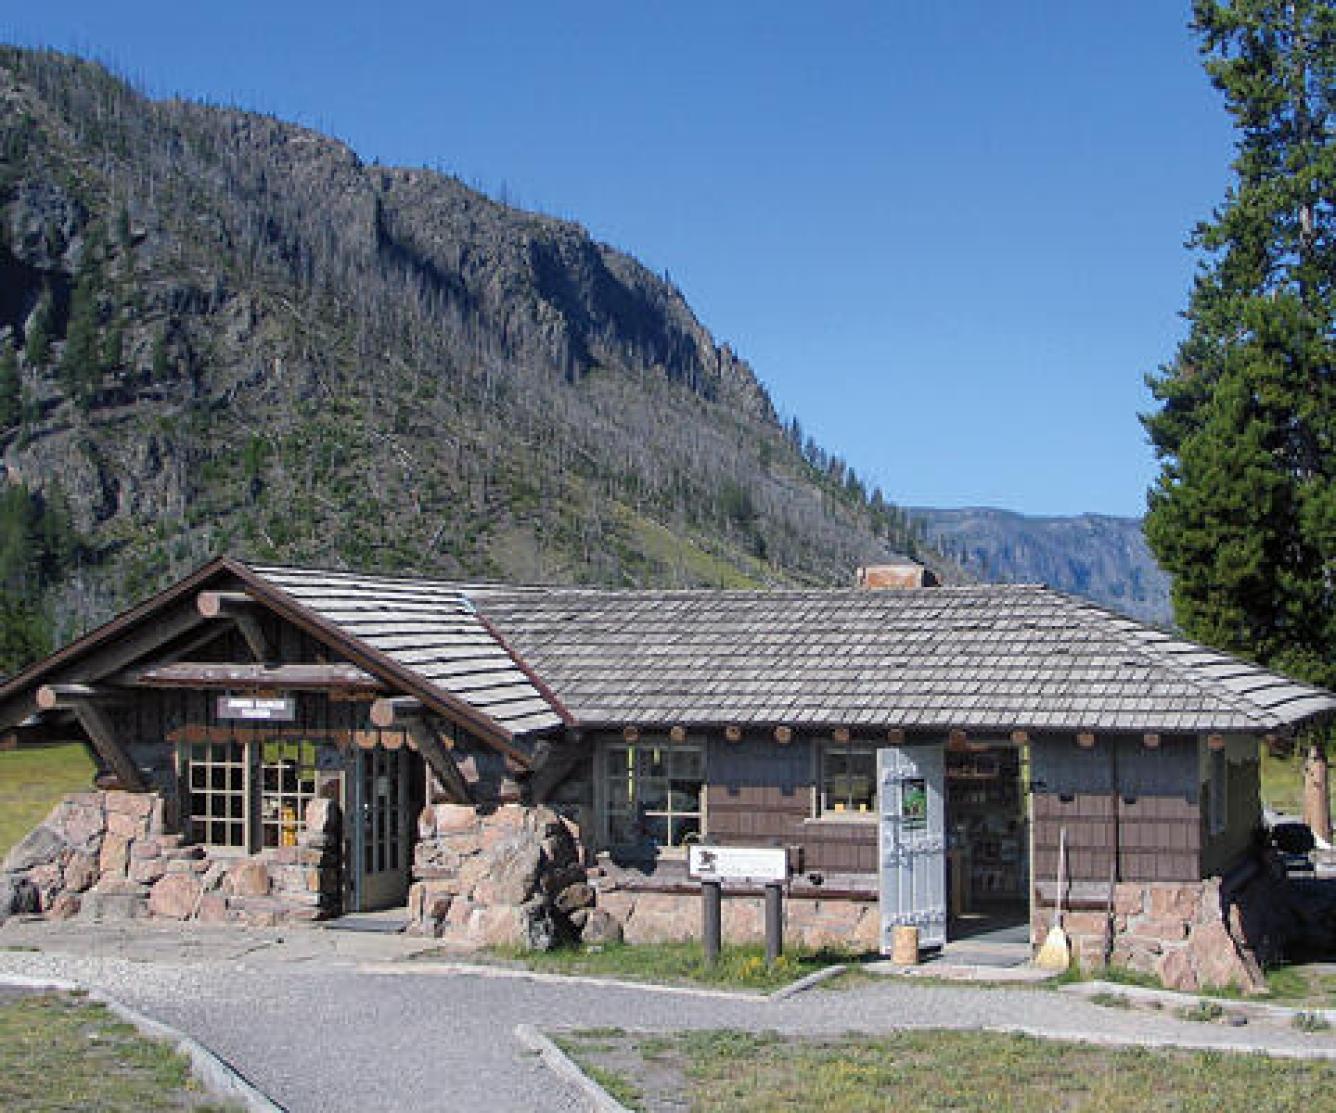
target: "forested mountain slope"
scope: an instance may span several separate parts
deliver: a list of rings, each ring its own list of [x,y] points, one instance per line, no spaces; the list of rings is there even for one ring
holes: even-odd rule
[[[1168,576],[1159,569],[1143,535],[1141,519],[1086,514],[1074,517],[1033,517],[1002,510],[973,508],[969,509],[916,509],[911,513],[923,524],[927,537],[979,580],[1002,582],[1039,582],[1090,599],[1141,620],[1168,627],[1172,621]]]
[[[0,672],[30,651],[53,613],[58,641],[218,551],[259,559],[516,580],[635,584],[850,583],[855,565],[919,546],[904,514],[777,415],[751,369],[704,328],[674,286],[573,224],[504,206],[435,171],[369,166],[336,140],[265,116],[177,100],[151,101],[99,66],[56,53],[0,48],[0,445],[9,495],[0,508],[0,579],[5,587]]]

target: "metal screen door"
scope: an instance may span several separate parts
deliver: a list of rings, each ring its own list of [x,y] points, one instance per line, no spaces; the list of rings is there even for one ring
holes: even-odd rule
[[[880,912],[882,952],[891,953],[893,928],[902,924],[918,927],[920,946],[940,946],[946,943],[945,824],[945,751],[941,744],[883,748],[878,751]]]
[[[409,869],[409,852],[407,761],[403,750],[389,750],[379,747],[360,751],[354,779],[356,816],[360,817],[354,828],[354,903],[357,911],[370,911],[397,905],[406,901]]]

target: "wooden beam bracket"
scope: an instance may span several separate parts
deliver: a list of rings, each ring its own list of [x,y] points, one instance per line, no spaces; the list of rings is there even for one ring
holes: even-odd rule
[[[449,750],[436,729],[425,717],[417,716],[405,720],[403,724],[428,766],[438,777],[446,791],[455,797],[454,802],[461,804],[473,804],[472,794]]]

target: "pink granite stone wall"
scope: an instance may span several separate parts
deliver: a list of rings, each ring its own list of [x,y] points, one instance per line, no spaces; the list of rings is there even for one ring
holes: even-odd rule
[[[262,926],[319,919],[338,912],[341,902],[339,815],[337,806],[326,800],[312,801],[305,814],[306,830],[298,835],[297,846],[269,848],[253,856],[187,844],[182,835],[165,830],[163,797],[154,793],[97,791],[67,795],[43,822],[10,851],[0,869],[10,885],[36,891],[31,910],[53,918],[130,919],[148,916],[171,919],[242,923]]]

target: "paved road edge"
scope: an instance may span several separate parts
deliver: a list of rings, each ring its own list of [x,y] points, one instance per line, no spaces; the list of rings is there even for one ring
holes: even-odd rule
[[[83,994],[101,1004],[149,1038],[170,1043],[190,1061],[192,1072],[212,1095],[222,1099],[241,1103],[250,1113],[288,1113],[285,1109],[264,1094],[228,1063],[198,1041],[175,1028],[138,1012],[101,990],[70,981],[48,978],[30,978],[18,975],[0,975],[0,985],[21,988]]]
[[[631,1113],[628,1109],[608,1094],[606,1090],[590,1077],[552,1041],[535,1027],[527,1023],[518,1025],[514,1030],[515,1039],[526,1049],[538,1055],[545,1065],[563,1080],[577,1088],[595,1113]]]

